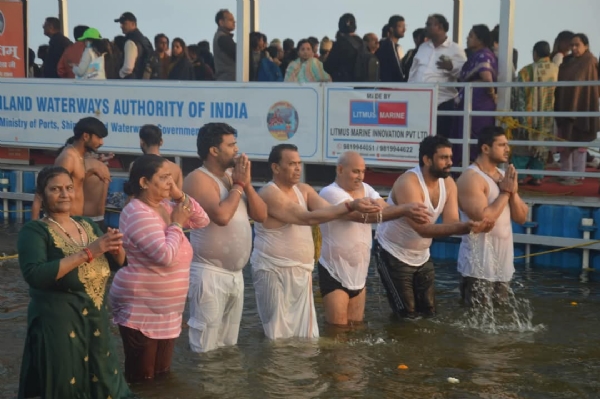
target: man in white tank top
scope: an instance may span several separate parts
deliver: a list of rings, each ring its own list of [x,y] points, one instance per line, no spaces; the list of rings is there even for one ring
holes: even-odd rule
[[[312,292],[312,272],[314,268],[314,245],[311,226],[336,219],[354,211],[365,213],[379,212],[381,208],[373,200],[366,198],[345,201],[337,205],[331,205],[317,194],[311,186],[300,182],[302,162],[296,146],[292,144],[281,144],[272,148],[268,161],[273,173],[273,180],[258,192],[268,206],[268,216],[264,223],[255,223],[255,233],[254,246],[251,259],[254,284],[258,310],[266,337],[272,339],[297,337],[306,338],[317,338],[319,334]]]
[[[460,290],[462,299],[470,306],[482,303],[488,298],[500,300],[507,299],[509,283],[514,273],[514,248],[511,220],[522,225],[527,220],[528,207],[518,194],[518,175],[513,165],[509,165],[504,174],[497,166],[509,160],[509,147],[507,138],[502,128],[494,126],[489,126],[482,130],[478,139],[478,156],[475,161],[458,179],[458,199],[461,212],[461,219],[465,221],[470,220],[476,221],[486,219],[494,221],[496,225],[489,233],[463,236],[459,250],[458,263],[458,270],[461,274]]]
[[[336,181],[320,191],[320,196],[333,205],[358,198],[371,198],[381,206],[382,213],[364,214],[354,211],[343,218],[321,224],[322,246],[318,265],[319,283],[327,323],[336,326],[345,326],[362,322],[364,317],[367,273],[371,258],[372,236],[372,224],[407,216],[418,224],[429,223],[430,213],[423,203],[415,203],[389,206],[371,186],[363,182],[366,167],[363,157],[356,152],[347,151],[338,158]]]
[[[436,313],[434,284],[435,274],[433,264],[430,260],[430,248],[433,238],[490,230],[493,224],[487,220],[479,222],[459,222],[456,182],[449,177],[452,164],[452,144],[443,136],[429,136],[420,143],[419,154],[419,166],[406,172],[397,179],[388,198],[388,205],[398,205],[416,202],[424,204],[430,212],[429,223],[419,224],[409,218],[403,217],[382,223],[377,230],[378,250],[378,271],[387,294],[390,305],[395,313],[402,317],[414,318],[421,314],[432,317]],[[443,223],[435,224],[441,215]]]
[[[212,221],[206,228],[194,230],[189,234],[194,253],[191,268],[189,298],[190,302],[189,341],[192,352],[205,352],[224,346],[236,345],[243,308],[244,288],[242,269],[248,263],[252,242],[252,232],[249,217],[258,222],[264,221],[267,216],[266,205],[251,185],[251,165],[246,155],[238,156],[235,129],[223,123],[208,123],[199,130],[197,141],[198,154],[203,165],[184,178],[183,190],[201,205]]]

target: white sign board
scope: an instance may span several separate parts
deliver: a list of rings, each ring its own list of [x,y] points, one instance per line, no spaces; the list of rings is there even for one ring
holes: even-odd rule
[[[234,84],[205,82],[105,81],[74,81],[39,79],[0,79],[0,145],[40,148],[59,148],[72,135],[75,123],[84,116],[95,116],[105,123],[109,133],[101,150],[125,153],[139,153],[139,128],[145,124],[156,124],[162,129],[164,143],[161,152],[167,155],[196,156],[196,141],[199,128],[209,122],[226,122],[238,131],[238,148],[252,159],[263,160],[267,158],[272,146],[282,143],[296,144],[303,159],[315,162],[322,161],[322,139],[319,134],[322,125],[321,112],[321,90],[318,85],[289,86],[254,84],[242,87]]]
[[[436,102],[437,94],[434,88],[423,88],[406,86],[406,88],[396,89],[351,88],[345,87],[326,87],[325,92],[326,111],[325,116],[325,140],[324,157],[326,162],[335,162],[341,153],[351,150],[361,154],[368,165],[404,167],[414,167],[418,162],[419,143],[426,137],[435,134]]]

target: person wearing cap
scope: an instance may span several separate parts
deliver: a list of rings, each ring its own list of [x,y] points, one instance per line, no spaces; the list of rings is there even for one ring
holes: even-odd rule
[[[108,41],[102,39],[99,31],[94,28],[88,28],[78,40],[85,43],[85,49],[78,64],[76,65],[72,65],[74,75],[78,78],[89,79],[106,79],[105,57],[110,51]]]
[[[58,77],[63,78],[74,79],[75,76],[70,65],[79,63],[83,53],[86,48],[86,43],[78,40],[89,27],[87,26],[79,25],[74,28],[73,31],[75,42],[66,49],[60,59],[57,68]]]
[[[129,12],[125,12],[118,18],[113,21],[120,23],[121,30],[126,37],[126,41],[124,51],[123,64],[119,72],[120,78],[127,79],[142,79],[147,64],[154,51],[151,43],[148,38],[143,35],[137,27],[137,19],[133,13]]]
[[[84,117],[77,122],[73,129],[73,136],[68,139],[65,146],[59,152],[59,154],[54,163],[55,166],[60,166],[66,169],[72,177],[74,195],[71,206],[70,211],[71,216],[82,216],[84,211],[84,198],[83,183],[86,177],[96,175],[101,180],[106,183],[110,182],[110,175],[107,169],[86,169],[85,155],[89,152],[96,153],[99,148],[103,145],[103,139],[109,134],[106,125],[101,121],[94,117]],[[34,200],[32,207],[32,220],[38,220],[42,206],[42,197],[36,194]]]

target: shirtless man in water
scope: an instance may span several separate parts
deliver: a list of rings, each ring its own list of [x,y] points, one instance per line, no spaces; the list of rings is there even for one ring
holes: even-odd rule
[[[55,161],[54,165],[63,167],[70,173],[73,180],[74,188],[74,197],[71,208],[71,215],[76,216],[84,216],[84,180],[88,177],[94,175],[105,183],[110,182],[110,176],[108,168],[89,168],[86,170],[84,157],[87,152],[96,152],[103,144],[103,140],[108,134],[107,128],[101,121],[94,117],[85,117],[78,121],[74,128],[74,136],[68,139],[66,144]],[[39,219],[41,207],[41,198],[36,195],[32,206],[32,219],[35,220]]]
[[[162,133],[161,129],[155,125],[148,124],[141,127],[139,134],[140,142],[140,147],[144,155],[145,154],[154,154],[160,156],[160,148],[163,144]],[[183,175],[180,167],[176,163],[166,160],[166,163],[170,170],[174,182],[181,191],[183,184]],[[130,164],[130,171],[133,164],[135,161]]]
[[[95,174],[87,176],[84,181],[83,190],[85,200],[84,203],[83,216],[88,217],[98,224],[102,231],[105,231],[104,221],[105,217],[105,209],[109,186],[108,182],[102,180]],[[90,170],[98,170],[102,174],[109,175],[109,170],[107,165],[90,152],[84,159],[85,160],[86,172]]]

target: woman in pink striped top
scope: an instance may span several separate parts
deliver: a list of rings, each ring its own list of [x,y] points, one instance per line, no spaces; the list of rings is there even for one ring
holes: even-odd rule
[[[114,322],[119,325],[125,353],[125,377],[130,382],[148,380],[169,372],[175,339],[181,334],[182,314],[188,291],[192,247],[183,232],[183,227],[202,228],[209,224],[208,216],[196,201],[183,193],[174,183],[166,159],[156,155],[144,155],[134,162],[126,188],[126,193],[134,197],[120,215],[119,229],[123,235],[123,246],[127,254],[128,265],[116,274],[110,290],[110,299],[113,311]]]

